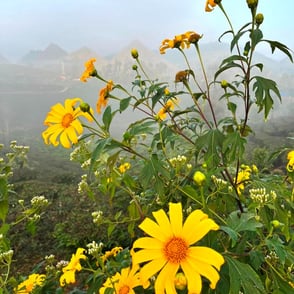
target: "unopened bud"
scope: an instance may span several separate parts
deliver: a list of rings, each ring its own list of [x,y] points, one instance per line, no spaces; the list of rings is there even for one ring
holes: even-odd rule
[[[86,113],[90,111],[90,105],[87,103],[83,102],[80,104],[80,108],[82,112],[86,112]]]
[[[278,220],[274,220],[270,223],[272,224],[274,228],[278,228],[281,224]]]
[[[175,286],[176,289],[183,290],[186,288],[187,284],[187,280],[184,274],[180,272],[176,274],[174,282]]]
[[[135,72],[138,68],[138,67],[135,63],[132,67],[132,68]]]
[[[229,83],[225,80],[222,80],[221,83],[221,87],[225,89],[226,87],[227,89],[228,84]]]
[[[258,0],[247,0],[248,7],[251,9],[255,9],[256,8],[258,4]]]
[[[259,25],[263,23],[264,17],[262,13],[258,13],[255,17],[255,21],[257,25]]]
[[[134,59],[137,59],[139,55],[137,49],[133,48],[131,51],[131,54]]]
[[[205,174],[201,173],[203,172],[197,171],[194,174],[193,179],[195,183],[199,186],[203,186],[206,180],[206,178]]]

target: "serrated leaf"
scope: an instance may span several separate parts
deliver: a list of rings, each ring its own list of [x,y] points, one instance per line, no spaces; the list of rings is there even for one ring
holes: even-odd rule
[[[268,44],[272,47],[271,48],[273,54],[276,48],[278,49],[288,56],[291,62],[293,62],[293,58],[291,53],[290,52],[291,50],[285,45],[279,42],[275,41],[267,40],[262,40],[265,42],[270,43]]]
[[[273,104],[273,99],[270,92],[274,92],[281,102],[281,95],[277,86],[275,82],[275,81],[265,78],[258,76],[256,76],[252,78],[256,80],[255,81],[253,85],[253,89],[255,92],[256,103],[259,107],[259,112],[263,110],[264,108],[264,115],[265,119],[267,118],[269,113],[272,108]]]
[[[257,28],[258,29],[253,30],[250,35],[252,42],[252,44],[251,44],[254,49],[255,47],[262,39],[263,38],[263,34],[261,30]]]
[[[234,247],[235,246],[238,239],[238,233],[234,230],[231,228],[227,226],[220,226],[220,230],[221,230],[228,234],[232,241],[232,247]]]
[[[245,213],[239,213],[239,211],[233,211],[229,216],[227,220],[227,225],[237,232],[246,231],[256,231],[257,228],[261,228],[263,225],[255,219],[255,215],[252,213],[247,212]]]
[[[239,261],[228,256],[225,257],[227,263],[229,267],[230,283],[230,294],[240,293],[241,290],[245,294],[266,294],[266,291],[258,275],[252,268],[249,264],[246,264]]]
[[[228,134],[223,142],[223,151],[226,155],[226,159],[227,158],[229,162],[233,162],[236,158],[240,158],[243,154],[245,150],[246,139],[242,137],[241,136],[239,132],[233,132]]]

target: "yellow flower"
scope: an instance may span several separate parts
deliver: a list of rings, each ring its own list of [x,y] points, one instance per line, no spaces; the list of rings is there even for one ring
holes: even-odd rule
[[[249,166],[245,165],[242,165],[241,168],[242,169],[238,172],[237,179],[235,182],[236,184],[238,195],[242,195],[241,194],[244,190],[245,189],[245,185],[250,179],[251,174],[252,170]]]
[[[107,279],[102,288],[100,288],[99,293],[100,294],[104,294],[108,288],[113,289],[114,293],[121,294],[135,294],[134,288],[141,285],[141,283],[138,271],[139,267],[135,265],[131,269],[130,267],[126,268],[123,268],[120,273],[117,273],[113,276]]]
[[[72,254],[72,257],[70,261],[67,266],[65,266],[62,270],[63,273],[60,278],[60,284],[62,287],[66,285],[65,284],[75,283],[75,272],[77,271],[81,271],[82,269],[82,267],[80,263],[80,259],[84,259],[84,261],[87,257],[83,254],[86,250],[82,248],[78,248],[76,252],[76,254]]]
[[[88,77],[89,78],[97,75],[97,72],[94,65],[94,62],[96,62],[96,59],[94,58],[90,58],[85,64],[85,70],[80,78],[81,81],[86,82],[87,82]]]
[[[287,156],[288,164],[287,163],[287,168],[288,172],[293,172],[294,170],[294,150],[293,150],[289,152]]]
[[[129,168],[130,170],[131,164],[127,162],[123,164],[118,167],[118,168],[120,172],[121,173],[123,173],[121,174],[125,173]]]
[[[214,0],[208,0],[206,1],[205,10],[206,12],[210,12],[214,9],[212,8],[215,7],[217,5]]]
[[[157,116],[160,120],[164,120],[166,117],[166,113],[170,112],[170,111],[174,110],[175,106],[177,103],[176,104],[176,99],[169,99],[165,104],[159,111],[157,114]]]
[[[83,130],[82,123],[76,118],[82,116],[90,121],[94,120],[88,112],[83,112],[80,108],[75,106],[77,103],[83,100],[79,98],[74,98],[72,99],[66,99],[64,106],[62,104],[58,103],[51,107],[51,109],[46,118],[43,124],[49,127],[41,134],[46,144],[52,144],[55,146],[59,145],[57,138],[60,134],[60,141],[62,145],[66,148],[71,148],[71,142],[74,144],[78,142],[78,135],[82,134]],[[89,111],[93,112],[92,110]]]
[[[115,257],[118,253],[122,251],[124,249],[121,247],[116,247],[112,248],[110,251],[106,251],[102,257],[102,261],[105,262],[108,258],[113,256]]]
[[[42,286],[43,283],[46,277],[44,274],[31,274],[27,279],[18,285],[16,292],[18,294],[27,294],[32,292],[36,286]]]
[[[99,93],[99,97],[96,104],[96,108],[98,113],[100,114],[101,112],[101,107],[106,107],[107,103],[107,99],[109,95],[109,93],[113,88],[113,81],[111,80],[109,80],[106,86],[107,87],[102,88]]]
[[[224,259],[221,254],[210,248],[201,246],[190,246],[203,238],[210,230],[218,230],[219,226],[204,213],[200,210],[196,210],[191,213],[183,224],[182,206],[181,203],[169,203],[169,218],[162,209],[152,213],[156,222],[147,217],[139,226],[144,232],[150,236],[139,238],[133,243],[132,258],[134,264],[145,263],[140,271],[143,286],[152,277],[158,273],[155,282],[155,294],[163,293],[170,294],[176,293],[174,281],[179,268],[183,272],[187,280],[188,293],[201,293],[202,286],[201,275],[210,280],[210,287],[214,290],[220,277],[218,273],[222,264],[224,263]],[[137,247],[141,250],[136,251]]]
[[[196,43],[201,37],[201,36],[193,31],[189,31],[185,33],[180,35],[176,35],[173,40],[168,39],[164,39],[160,47],[160,52],[161,54],[165,54],[165,50],[170,48],[171,49],[175,48],[182,49],[189,48],[191,43]]]

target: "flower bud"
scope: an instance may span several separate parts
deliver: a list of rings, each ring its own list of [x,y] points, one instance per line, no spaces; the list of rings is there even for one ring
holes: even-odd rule
[[[278,220],[274,220],[270,223],[272,224],[274,228],[278,228],[281,224]]]
[[[135,63],[132,67],[132,68],[135,72],[138,68],[138,67]]]
[[[177,273],[174,280],[175,288],[180,290],[184,290],[186,288],[187,284],[187,280],[184,274],[180,272],[178,273]]]
[[[258,0],[247,0],[248,7],[251,9],[255,9],[256,8],[258,4]]]
[[[255,17],[255,21],[257,25],[259,25],[263,23],[264,17],[262,13],[258,13]]]
[[[194,174],[193,179],[195,183],[199,186],[203,186],[206,180],[206,176],[201,172],[200,171],[196,171]]]
[[[229,83],[225,80],[222,80],[221,83],[221,87],[225,89],[226,87],[227,89],[228,84]]]
[[[139,55],[137,49],[133,48],[131,51],[131,54],[134,59],[137,59]]]
[[[86,113],[90,111],[90,105],[87,103],[83,102],[80,104],[80,108],[82,112],[86,112]]]

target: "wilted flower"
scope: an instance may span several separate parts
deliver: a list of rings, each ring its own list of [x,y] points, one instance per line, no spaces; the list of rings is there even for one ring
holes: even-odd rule
[[[93,77],[97,75],[97,72],[94,65],[94,62],[96,62],[96,59],[94,58],[90,58],[85,64],[85,70],[80,78],[81,81],[86,82],[88,78]]]
[[[106,107],[107,103],[107,99],[109,96],[110,91],[113,89],[113,81],[111,80],[109,80],[106,86],[100,90],[98,99],[96,105],[97,112],[100,114],[101,113],[101,109],[102,107]]]

